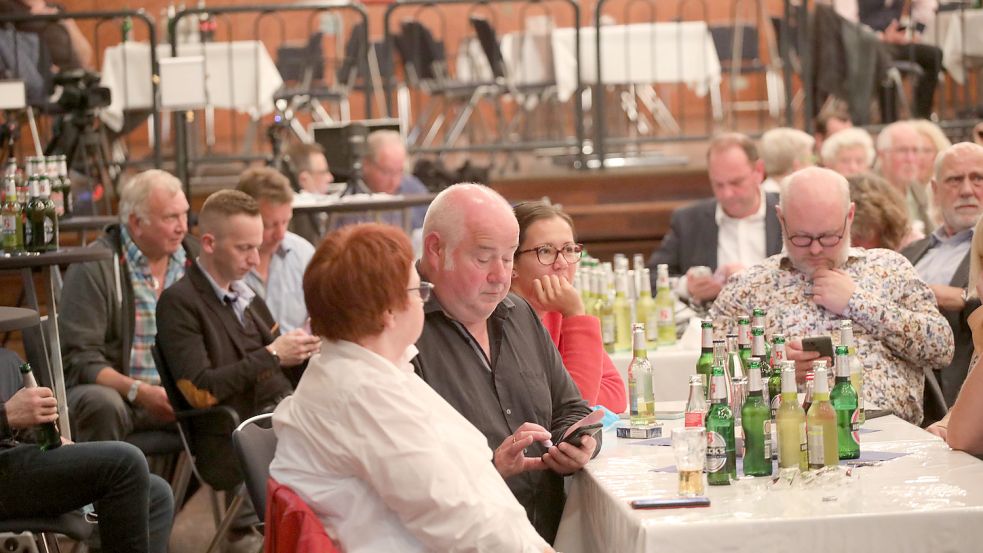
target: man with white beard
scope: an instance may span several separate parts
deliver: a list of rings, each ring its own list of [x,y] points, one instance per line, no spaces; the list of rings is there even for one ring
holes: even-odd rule
[[[802,337],[837,334],[842,319],[852,319],[857,352],[865,369],[863,393],[867,409],[885,409],[917,425],[923,417],[924,366],[941,369],[951,361],[953,350],[952,330],[935,306],[934,295],[903,256],[890,250],[851,248],[849,239],[854,212],[846,179],[832,170],[812,167],[795,172],[782,183],[781,201],[776,211],[782,226],[785,250],[729,279],[710,309],[713,320],[734,320],[760,306],[766,310],[766,334],[783,333],[788,337],[787,358],[796,361],[797,376],[800,381],[820,353],[802,350]]]
[[[934,292],[938,308],[948,321],[954,334],[956,347],[952,362],[938,374],[947,405],[952,405],[966,375],[974,348],[967,318],[980,304],[979,298],[969,298],[968,290],[973,286],[968,281],[974,228],[983,211],[983,147],[966,142],[951,146],[939,153],[935,162],[931,188],[935,207],[942,216],[943,224],[927,237],[908,246],[902,252],[913,264],[920,277]],[[939,419],[944,413],[940,410],[934,413],[926,411],[926,419]]]

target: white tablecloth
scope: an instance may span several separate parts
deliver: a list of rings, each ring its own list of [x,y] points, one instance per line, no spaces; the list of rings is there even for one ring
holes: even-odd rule
[[[979,9],[972,10],[943,12],[939,14],[935,20],[929,22],[922,35],[925,42],[940,47],[943,52],[943,65],[953,80],[962,85],[965,81],[965,73],[963,65],[966,56],[983,57],[983,10]]]
[[[181,45],[178,52],[180,56],[204,55],[206,76],[206,96],[210,105],[217,108],[232,109],[257,117],[273,111],[273,95],[284,83],[265,46],[260,41],[237,41]],[[106,48],[102,66],[102,85],[111,89],[113,102],[101,113],[102,121],[117,131],[122,125],[124,109],[150,109],[152,104],[150,52],[148,43],[130,41]],[[170,57],[171,45],[157,45],[157,59]]]
[[[856,476],[850,483],[830,489],[766,491],[761,478],[742,486],[706,487],[712,506],[705,509],[632,510],[628,501],[643,497],[676,497],[677,474],[650,470],[674,464],[670,447],[634,445],[606,433],[602,452],[574,477],[555,544],[557,550],[567,553],[606,552],[729,552],[794,551],[798,553],[924,551],[979,552],[983,538],[983,462],[963,453],[951,451],[941,440],[893,416],[870,420],[863,428],[880,430],[861,434],[861,450],[909,453],[909,455],[871,466],[854,469]],[[668,420],[665,432],[682,422]]]
[[[689,377],[695,373],[696,364],[700,354],[700,348],[689,346],[680,343],[675,345],[662,347],[648,352],[648,357],[653,367],[653,380],[655,399],[657,403],[657,409],[662,410],[661,402],[675,400],[685,400],[688,396],[688,389]],[[632,357],[631,352],[618,352],[610,356],[627,387],[627,369]]]
[[[602,84],[687,83],[702,95],[711,87],[719,85],[721,78],[721,67],[711,35],[704,21],[686,21],[675,23],[647,23],[602,26]],[[552,33],[552,48],[558,95],[561,100],[569,99],[576,90],[575,30],[571,28],[557,28]],[[596,31],[593,26],[580,29],[580,52],[581,78],[584,84],[598,83],[597,66]]]

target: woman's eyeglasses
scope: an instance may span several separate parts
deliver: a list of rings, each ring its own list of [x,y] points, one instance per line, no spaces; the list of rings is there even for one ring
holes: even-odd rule
[[[408,292],[416,291],[419,295],[422,301],[426,302],[429,298],[434,287],[432,283],[424,281],[421,281],[420,286],[407,289]]]

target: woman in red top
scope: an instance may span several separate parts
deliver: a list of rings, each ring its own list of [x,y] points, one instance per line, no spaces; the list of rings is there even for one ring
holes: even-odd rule
[[[537,312],[548,330],[561,355],[564,364],[585,399],[591,406],[601,405],[615,413],[621,413],[627,409],[626,389],[623,381],[603,347],[600,324],[597,318],[586,314],[580,293],[573,287],[572,282],[582,251],[582,245],[575,243],[572,221],[568,215],[558,208],[540,201],[531,201],[518,203],[514,209],[520,227],[519,247],[515,254],[511,290],[526,299]]]

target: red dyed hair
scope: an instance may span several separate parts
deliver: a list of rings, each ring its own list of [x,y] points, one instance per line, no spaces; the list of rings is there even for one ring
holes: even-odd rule
[[[381,333],[384,329],[383,316],[388,310],[402,310],[408,305],[407,281],[413,262],[413,253],[409,239],[402,230],[392,226],[372,223],[347,226],[328,234],[319,245],[304,274],[303,287],[307,309],[310,315],[312,333],[326,339],[354,341]]]

